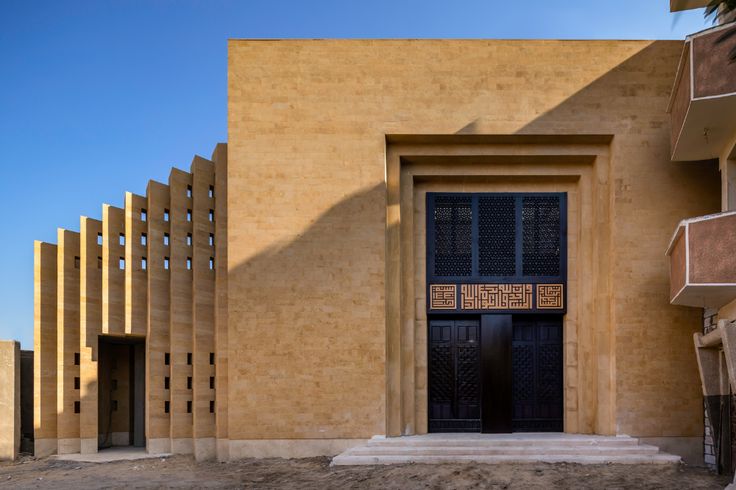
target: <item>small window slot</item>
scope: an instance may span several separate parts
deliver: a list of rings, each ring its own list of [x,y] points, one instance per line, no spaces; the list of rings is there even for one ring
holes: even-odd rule
[[[147,220],[147,210],[144,208],[142,208],[140,214],[140,218],[142,222],[146,222]]]
[[[186,242],[187,246],[192,246],[192,235],[191,233],[187,233],[186,238]]]
[[[74,354],[74,364],[75,366],[79,366],[80,364],[80,353],[76,352]]]
[[[215,189],[213,185],[210,185],[209,188],[208,193],[208,197],[210,198],[214,198]]]
[[[164,412],[168,414],[170,411],[170,403],[169,401],[165,401],[164,404]]]
[[[210,365],[214,365],[215,363],[215,354],[216,353],[213,352],[209,353],[209,363]]]
[[[145,233],[141,233],[140,242],[141,246],[147,246],[147,234]]]
[[[170,263],[169,257],[164,257],[164,268],[165,270],[169,270],[169,261]]]
[[[119,236],[119,244],[120,246],[124,246],[125,244],[125,235],[124,233],[120,233]]]
[[[187,413],[192,413],[192,402],[193,401],[189,400],[187,402]]]
[[[209,405],[209,409],[210,413],[214,413],[215,411],[215,402],[214,400],[210,400]]]
[[[80,401],[75,401],[74,404],[74,412],[75,414],[79,414],[81,411],[81,406]]]
[[[163,241],[164,246],[169,246],[170,240],[170,238],[169,233],[165,233],[164,232]]]
[[[192,388],[192,377],[190,376],[188,377],[187,378],[187,389],[191,390]]]
[[[210,389],[215,389],[215,378],[214,376],[210,376],[209,381],[209,385]]]
[[[147,259],[146,257],[142,257],[141,260],[141,269],[145,271],[146,269],[147,271]]]
[[[170,365],[170,353],[166,352],[164,355],[164,364],[166,365]]]
[[[170,376],[169,378],[168,376],[164,378],[164,389],[168,390],[169,388],[170,390]]]
[[[80,258],[79,256],[75,256],[74,259],[74,268],[76,269],[80,269]]]
[[[209,268],[210,270],[214,270],[215,266],[215,261],[214,257],[210,257],[209,260]]]
[[[125,268],[125,258],[123,257],[119,257],[119,268],[120,270],[124,270]]]
[[[164,209],[164,211],[163,218],[165,222],[169,222],[170,220],[170,214],[169,209]]]
[[[103,237],[102,233],[98,233],[97,236],[97,245],[102,245],[103,243]]]
[[[214,210],[210,209],[208,214],[209,220],[210,222],[214,222],[215,219]]]
[[[187,257],[186,262],[187,271],[192,269],[192,261],[191,257]]]
[[[80,377],[74,377],[74,388],[75,390],[79,390],[80,388]]]
[[[192,211],[189,209],[187,209],[187,215],[186,213],[187,222],[191,222],[192,220]]]
[[[215,243],[215,237],[213,233],[210,233],[209,236],[209,246],[214,247]]]
[[[187,365],[192,365],[192,353],[187,353]]]
[[[192,186],[187,184],[186,193],[187,198],[191,198],[192,196]]]

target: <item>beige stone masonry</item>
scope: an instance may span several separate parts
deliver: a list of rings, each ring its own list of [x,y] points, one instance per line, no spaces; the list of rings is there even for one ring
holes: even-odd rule
[[[20,386],[21,379],[20,356],[20,344],[16,341],[0,341],[0,460],[15,460],[19,453],[21,439]]]

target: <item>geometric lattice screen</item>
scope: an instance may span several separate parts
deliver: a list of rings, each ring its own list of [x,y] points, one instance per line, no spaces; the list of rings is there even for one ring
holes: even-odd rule
[[[430,310],[441,311],[463,310],[467,311],[502,310],[510,311],[563,310],[566,284],[566,193],[427,193],[427,263],[428,305]]]

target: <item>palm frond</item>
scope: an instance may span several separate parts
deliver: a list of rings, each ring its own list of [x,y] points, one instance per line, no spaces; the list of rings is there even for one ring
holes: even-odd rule
[[[705,8],[704,15],[705,19],[710,19],[714,24],[723,17],[736,9],[736,0],[710,0]]]

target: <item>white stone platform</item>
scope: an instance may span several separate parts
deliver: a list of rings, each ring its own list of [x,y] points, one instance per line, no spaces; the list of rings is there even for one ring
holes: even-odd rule
[[[627,436],[607,436],[549,433],[474,434],[433,434],[387,438],[376,437],[364,444],[350,449],[333,458],[332,465],[361,465],[419,463],[447,463],[470,462],[495,464],[502,463],[560,463],[597,464],[613,463],[628,464],[674,464],[682,462],[680,457],[661,452],[656,446],[640,444],[638,439]]]
[[[66,454],[51,456],[57,460],[66,461],[83,462],[102,463],[115,461],[144,459],[153,458],[161,458],[171,456],[169,453],[158,453],[160,454],[147,453],[145,448],[128,446],[121,446],[101,449],[96,453],[83,454],[77,453]]]

